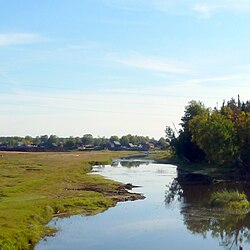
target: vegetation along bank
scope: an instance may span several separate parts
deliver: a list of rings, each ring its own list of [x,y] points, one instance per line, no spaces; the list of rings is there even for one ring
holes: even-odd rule
[[[166,134],[174,155],[178,159],[185,163],[179,164],[179,169],[182,170],[206,172],[216,179],[243,180],[250,181],[250,101],[242,102],[238,95],[238,100],[232,99],[226,102],[224,101],[221,107],[210,108],[206,108],[202,102],[192,101],[186,106],[184,114],[181,120],[181,130],[175,131],[169,127],[166,128]]]
[[[0,238],[0,249],[8,250],[23,249],[33,249],[34,245],[40,240],[42,236],[55,233],[55,229],[44,226],[55,216],[66,216],[72,214],[83,214],[85,215],[98,213],[105,210],[110,207],[114,206],[118,201],[140,199],[145,198],[139,194],[128,193],[125,185],[106,179],[98,175],[87,175],[91,170],[93,164],[109,164],[113,158],[126,156],[132,152],[92,151],[94,152],[63,152],[33,153],[1,152],[0,163]]]

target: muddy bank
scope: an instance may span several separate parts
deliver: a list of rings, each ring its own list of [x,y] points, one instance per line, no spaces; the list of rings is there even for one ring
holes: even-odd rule
[[[139,186],[135,186],[130,183],[126,183],[128,184],[122,184],[112,189],[103,189],[103,186],[92,184],[84,185],[78,188],[70,189],[66,189],[68,190],[81,191],[92,191],[100,193],[104,196],[109,198],[113,201],[115,202],[132,201],[136,200],[145,199],[145,198],[146,197],[139,193],[136,193],[128,192],[128,190],[133,190],[131,189],[135,188]]]

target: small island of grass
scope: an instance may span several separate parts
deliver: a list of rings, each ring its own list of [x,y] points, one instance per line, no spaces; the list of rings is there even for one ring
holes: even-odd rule
[[[245,193],[240,193],[239,191],[235,190],[230,190],[232,191],[226,190],[221,190],[223,191],[218,191],[213,193],[211,196],[209,204],[211,208],[219,208],[223,209],[227,212],[237,214],[243,214],[248,213],[248,212],[250,208],[250,204]]]

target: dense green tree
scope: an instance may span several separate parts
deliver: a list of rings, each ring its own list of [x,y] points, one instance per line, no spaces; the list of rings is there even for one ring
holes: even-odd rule
[[[150,141],[148,140],[150,140],[148,136],[144,137],[146,136],[139,136],[139,142],[140,144],[144,144],[148,142]]]
[[[167,149],[168,145],[169,145],[166,140],[165,138],[161,137],[158,141],[158,142],[160,145],[162,149]]]
[[[138,145],[140,142],[140,140],[138,136],[136,135],[134,136],[130,135],[130,142],[135,145]]]
[[[94,140],[92,134],[85,134],[82,138],[82,143],[85,145],[93,145],[94,144]]]
[[[71,136],[72,137],[66,138],[66,140],[64,146],[65,149],[70,149],[71,150],[76,148],[76,142],[75,138]]]
[[[128,145],[130,142],[129,138],[126,134],[126,136],[122,136],[120,140],[120,143],[124,146],[128,146]]]
[[[42,145],[46,145],[48,140],[48,135],[43,135],[41,136],[40,137],[41,143]]]
[[[78,137],[75,137],[75,142],[78,146],[79,145],[82,143],[82,138]]]
[[[28,136],[24,136],[26,137],[22,140],[26,145],[29,145],[33,143],[33,138],[32,137],[27,135]]]
[[[190,131],[189,130],[189,121],[194,117],[198,115],[208,114],[209,112],[209,111],[202,102],[198,101],[191,100],[185,108],[184,115],[181,119],[182,123],[180,125],[182,126],[182,130],[186,132]]]
[[[100,146],[102,143],[102,138],[100,137],[96,138],[94,140],[94,146]]]
[[[242,163],[250,169],[250,113],[248,112],[243,111],[237,116],[236,121],[236,123],[238,143],[240,149],[239,154],[239,160],[243,162]]]
[[[47,147],[50,148],[57,147],[59,142],[59,138],[55,135],[50,135],[50,136],[47,141],[46,144]]]
[[[233,98],[229,101],[228,101],[226,105],[223,105],[220,111],[220,113],[229,119],[235,124],[236,128],[236,133],[238,142],[239,150],[238,161],[245,166],[249,167],[250,169],[250,103],[249,101],[245,102],[242,102],[238,95],[238,101],[236,102]]]
[[[194,101],[190,101],[188,105],[185,108],[184,116],[180,119],[182,120],[181,127],[178,138],[172,140],[171,143],[175,150],[175,152],[179,157],[181,157],[190,161],[195,161],[204,159],[205,155],[201,148],[197,146],[197,144],[192,141],[192,137],[191,133],[189,129],[189,123],[195,116],[199,115],[208,114],[209,110],[205,108],[204,104],[200,102]],[[169,132],[171,131],[166,131]]]
[[[112,136],[111,136],[109,140],[111,141],[109,142],[119,141],[119,137],[114,135]]]
[[[41,140],[39,136],[35,136],[37,137],[33,138],[33,143],[38,145],[41,144]]]
[[[224,116],[218,113],[213,113],[212,115],[206,114],[195,116],[189,123],[189,128],[192,135],[192,141],[196,143],[205,153],[208,161],[214,163],[221,164],[229,161],[233,161],[238,152],[238,148],[236,134],[236,129],[235,124]]]
[[[131,134],[122,136],[120,140],[118,136],[111,136],[110,139],[103,137],[99,137],[95,138],[90,134],[85,134],[82,138],[78,137],[60,138],[55,135],[49,135],[51,136],[45,135],[37,136],[34,138],[30,136],[22,137],[17,136],[11,137],[0,137],[0,144],[4,147],[5,145],[10,148],[16,147],[21,144],[18,143],[24,143],[24,145],[35,144],[37,145],[37,148],[41,148],[57,150],[61,148],[68,150],[75,149],[82,144],[95,146],[102,147],[103,149],[107,148],[109,142],[117,141],[121,141],[126,147],[130,142],[136,145],[143,144],[152,140],[148,136],[144,136],[132,135]],[[154,138],[153,141],[157,141]]]
[[[99,147],[105,148],[106,147],[108,143],[108,139],[104,137],[97,137],[99,138],[94,138],[94,146],[101,146]]]

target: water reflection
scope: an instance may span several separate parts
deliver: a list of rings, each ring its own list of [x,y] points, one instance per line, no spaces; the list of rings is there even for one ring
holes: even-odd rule
[[[210,193],[217,189],[222,188],[226,184],[220,185],[198,185],[194,186],[181,184],[173,178],[177,177],[176,166],[165,164],[159,164],[140,161],[140,167],[138,167],[138,160],[133,159],[128,162],[123,160],[121,164],[118,162],[111,166],[96,166],[92,169],[98,172],[93,174],[102,174],[105,178],[109,178],[124,183],[130,183],[140,186],[134,191],[145,195],[146,199],[137,201],[120,203],[104,212],[94,216],[75,216],[56,220],[56,227],[60,229],[56,236],[42,241],[36,246],[35,250],[52,250],[56,249],[65,250],[71,249],[78,250],[86,249],[91,250],[98,250],[117,249],[121,250],[134,249],[150,250],[155,249],[195,250],[200,249],[206,250],[239,249],[240,237],[243,239],[243,250],[249,249],[249,224],[250,219],[248,214],[239,216],[223,214],[219,211],[210,210],[206,205]],[[243,185],[241,188],[237,187],[241,192],[242,188],[247,194],[247,188]],[[166,183],[172,182],[168,187],[166,192]],[[54,221],[49,224],[53,225]]]
[[[123,167],[130,168],[134,168],[134,167],[136,168],[142,165],[149,165],[150,163],[150,161],[134,160],[133,161],[129,160],[121,160],[119,161],[113,161],[111,165],[111,166],[115,167],[114,166],[116,167],[120,165],[119,164]]]
[[[165,204],[168,206],[177,201],[182,201],[182,205],[180,212],[183,218],[186,228],[194,234],[202,235],[205,240],[210,235],[214,238],[219,239],[220,245],[226,249],[239,249],[241,242],[246,243],[250,243],[250,213],[246,214],[234,215],[227,213],[217,209],[211,209],[206,205],[212,192],[224,189],[235,189],[249,193],[249,190],[245,184],[230,184],[198,185],[186,185],[178,182],[176,178],[167,186],[167,190],[165,196]]]

